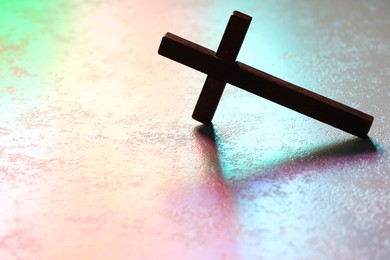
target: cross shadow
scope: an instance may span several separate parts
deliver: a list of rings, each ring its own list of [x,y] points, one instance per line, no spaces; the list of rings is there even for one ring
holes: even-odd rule
[[[194,131],[196,132],[194,133],[200,135],[198,136],[202,136],[206,138],[207,138],[215,144],[216,139],[215,138],[215,130],[213,125],[211,124],[209,125],[202,125],[195,127]]]
[[[199,160],[199,169],[197,175],[199,183],[199,190],[196,197],[201,201],[200,204],[208,208],[201,210],[207,213],[207,222],[214,226],[214,230],[218,235],[218,248],[222,249],[230,255],[237,255],[236,242],[233,238],[237,236],[236,230],[234,228],[237,222],[236,205],[236,195],[225,179],[221,165],[213,124],[207,126],[203,125],[196,127],[193,131],[193,135],[197,156]]]
[[[371,138],[368,137],[363,139],[356,137],[345,141],[333,143],[318,147],[311,148],[300,155],[294,156],[284,160],[279,161],[275,164],[269,167],[258,165],[252,165],[253,169],[244,169],[247,171],[252,171],[253,175],[248,177],[250,179],[261,177],[265,172],[279,173],[289,175],[289,178],[298,174],[306,169],[314,169],[323,170],[327,167],[334,167],[333,163],[339,162],[345,165],[347,163],[352,164],[362,159],[370,160],[379,156],[380,153],[379,146],[374,144]],[[215,130],[213,125],[201,125],[194,129],[196,140],[204,156],[208,154],[212,154],[213,165],[218,168],[218,179],[220,182],[224,182],[224,174],[219,157],[218,144],[217,145]],[[205,142],[199,140],[209,140],[205,146]],[[290,171],[285,171],[287,167]],[[319,168],[319,163],[321,167]]]
[[[239,176],[227,179],[230,173],[225,172],[224,168],[225,164],[222,157],[220,159],[219,143],[220,141],[212,124],[208,126],[202,125],[194,128],[193,133],[196,148],[200,163],[200,167],[198,173],[201,190],[196,197],[202,204],[208,206],[206,211],[212,216],[211,221],[218,226],[218,235],[227,239],[219,239],[219,247],[234,252],[236,245],[234,240],[229,239],[236,236],[236,232],[234,228],[237,220],[236,206],[242,198],[251,202],[253,195],[246,195],[245,191],[256,185],[256,196],[267,197],[273,194],[277,194],[278,188],[274,189],[272,183],[279,184],[285,182],[289,182],[300,175],[305,178],[311,174],[321,174],[326,167],[336,167],[358,163],[363,159],[371,160],[378,155],[378,149],[370,138],[362,139],[356,138],[308,150],[305,155],[294,158],[292,162],[288,159],[283,160],[270,167],[261,166],[260,172],[255,165],[241,180]],[[226,163],[230,163],[228,158]]]
[[[377,153],[377,148],[369,137],[363,139],[356,137],[340,143],[332,144],[320,148],[313,151],[313,155],[320,156],[341,156],[358,154],[365,153]]]
[[[209,181],[218,186],[220,191],[226,192],[227,188],[224,179],[221,165],[219,157],[218,147],[217,146],[215,132],[213,125],[203,125],[199,126],[194,129],[194,136],[196,143],[197,148],[198,146],[199,153],[198,153],[201,158],[203,171],[207,172],[207,176],[203,177]]]

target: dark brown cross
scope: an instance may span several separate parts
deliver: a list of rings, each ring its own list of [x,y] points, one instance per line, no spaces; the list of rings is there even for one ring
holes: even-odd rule
[[[362,138],[366,137],[373,122],[373,116],[367,114],[330,99],[295,85],[239,62],[235,61],[251,21],[251,17],[239,12],[235,11],[230,18],[228,24],[216,53],[199,45],[169,33],[163,37],[158,51],[159,54],[202,72],[208,75],[193,113],[193,118],[205,124],[210,124],[214,115],[226,83],[234,85],[240,88],[323,122]]]

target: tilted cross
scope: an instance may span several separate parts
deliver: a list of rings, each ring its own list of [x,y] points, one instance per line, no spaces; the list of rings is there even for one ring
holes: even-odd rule
[[[210,124],[222,95],[226,83],[228,83],[308,116],[362,138],[366,137],[373,122],[373,116],[367,114],[278,78],[239,62],[236,59],[252,18],[235,10],[231,16],[219,46],[216,53],[208,49],[170,33],[166,34],[162,39],[158,52],[159,54],[207,74],[206,80],[192,116],[196,120],[206,124]]]

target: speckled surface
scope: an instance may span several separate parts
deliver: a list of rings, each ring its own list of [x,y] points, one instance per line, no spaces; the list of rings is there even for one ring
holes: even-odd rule
[[[390,126],[388,117],[390,112],[390,2],[386,0],[304,1],[246,1],[240,4],[221,1],[55,0],[36,1],[0,1],[0,208],[0,259],[374,259],[388,259],[390,255]],[[157,55],[157,50],[162,36],[168,31],[215,50],[233,9],[249,14],[254,18],[237,60],[373,115],[375,119],[367,141],[360,139],[230,86],[225,91],[214,120],[214,129],[203,128],[190,117],[205,78],[202,74]]]

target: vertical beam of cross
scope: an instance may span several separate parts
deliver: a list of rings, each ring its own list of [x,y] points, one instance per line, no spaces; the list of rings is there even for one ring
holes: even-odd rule
[[[234,63],[236,59],[249,27],[252,18],[249,16],[237,11],[234,11],[230,18],[219,46],[216,53],[217,57],[229,63]],[[211,124],[214,115],[224,90],[226,82],[216,79],[211,76],[207,76],[200,95],[192,115],[192,118],[204,124]]]

